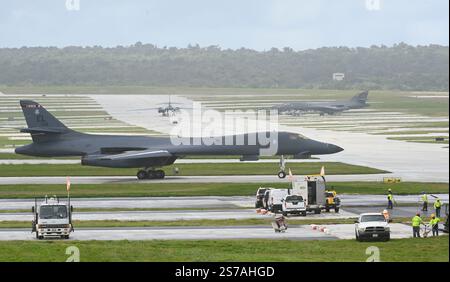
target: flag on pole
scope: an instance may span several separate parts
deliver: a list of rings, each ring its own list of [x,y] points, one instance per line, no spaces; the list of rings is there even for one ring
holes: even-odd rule
[[[66,188],[68,193],[70,190],[70,185],[71,185],[70,181],[70,177],[68,176],[67,175],[66,182]]]
[[[293,175],[291,170],[289,167],[289,180],[293,181],[291,180],[293,180]]]
[[[325,176],[325,168],[323,165],[320,172],[320,176]]]

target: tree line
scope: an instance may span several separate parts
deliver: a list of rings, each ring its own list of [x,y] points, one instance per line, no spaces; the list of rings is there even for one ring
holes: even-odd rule
[[[230,49],[223,49],[218,46],[201,47],[197,45],[190,45],[186,48],[162,47],[138,42],[133,45],[108,48],[99,46],[85,47],[72,46],[63,48],[45,47],[0,48],[0,85],[20,86],[25,85],[126,85],[153,86],[212,87],[297,88],[350,89],[383,89],[449,91],[449,47],[440,45],[412,46],[402,43],[390,47],[384,46],[372,46],[367,48],[330,47],[300,51],[295,51],[288,47],[281,49],[273,48],[266,51],[259,51],[243,48],[234,50]],[[333,73],[345,73],[344,81],[333,81]]]

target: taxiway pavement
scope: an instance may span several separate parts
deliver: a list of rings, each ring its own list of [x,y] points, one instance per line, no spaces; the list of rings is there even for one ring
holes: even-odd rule
[[[169,208],[174,209],[233,209],[242,211],[242,208],[253,208],[255,199],[253,196],[198,196],[194,197],[144,197],[110,198],[71,198],[71,204],[77,208],[114,209],[165,209]],[[358,208],[379,207],[383,207],[387,204],[386,195],[356,195],[342,194],[338,196],[341,198],[343,207],[348,208],[353,207]],[[34,199],[0,199],[0,210],[13,210],[30,209],[34,204]],[[420,204],[418,195],[398,195],[394,197],[398,204],[414,206],[415,207]],[[449,194],[437,194],[433,196],[439,197],[443,203],[449,202]],[[430,195],[430,205],[434,202]]]
[[[81,228],[77,229],[71,235],[71,240],[159,240],[212,240],[235,239],[260,239],[303,240],[321,240],[354,239],[354,224],[341,224],[339,225],[322,225],[327,229],[318,228],[314,229],[311,225],[290,226],[286,233],[275,233],[271,226],[243,226],[221,227],[166,227],[162,228],[156,227],[128,228]],[[29,229],[17,229],[0,229],[0,241],[31,240],[36,240],[34,234],[30,233]],[[409,238],[412,234],[411,227],[403,224],[391,224],[391,238]]]

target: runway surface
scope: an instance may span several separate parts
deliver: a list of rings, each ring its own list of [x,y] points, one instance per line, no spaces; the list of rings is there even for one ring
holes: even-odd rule
[[[71,204],[76,208],[85,208],[110,209],[114,208],[131,209],[165,209],[169,208],[174,209],[206,209],[210,208],[217,209],[234,209],[240,211],[236,208],[253,208],[255,199],[253,196],[199,196],[195,197],[141,197],[119,198],[71,198]],[[384,207],[386,204],[386,195],[352,195],[342,194],[338,196],[341,198],[343,207]],[[34,199],[0,199],[0,210],[15,210],[30,209],[34,204]],[[412,206],[418,206],[419,202],[419,195],[408,195],[402,196],[398,195],[394,197],[398,204],[408,204]],[[449,201],[449,194],[437,194],[444,204]],[[430,203],[435,202],[430,195]]]
[[[234,239],[259,239],[310,240],[321,240],[354,239],[354,224],[343,224],[341,225],[323,225],[328,231],[323,232],[308,225],[296,226],[291,226],[286,233],[275,233],[271,226],[246,226],[224,227],[171,227],[159,228],[155,227],[147,228],[97,228],[93,229],[85,228],[76,229],[71,235],[71,240],[211,240]],[[34,234],[30,233],[30,229],[0,229],[0,241],[31,240],[36,240]],[[411,227],[401,224],[391,224],[391,238],[409,238],[412,234]]]
[[[338,239],[338,238],[324,233],[313,230],[308,226],[301,226],[293,228],[289,228],[287,233],[275,233],[270,224],[266,226],[240,227],[201,227],[173,228],[169,227],[165,228],[109,228],[87,229],[77,229],[71,236],[71,240],[204,240],[227,239],[279,239],[302,240],[323,240]],[[0,229],[0,241],[27,240],[36,240],[34,234],[31,234],[29,230],[21,229],[12,229],[6,230]]]
[[[103,220],[130,221],[161,221],[196,220],[225,220],[232,219],[236,220],[251,219],[267,219],[269,221],[273,220],[274,216],[270,214],[263,215],[257,214],[255,210],[212,210],[204,211],[183,210],[179,211],[128,211],[106,212],[73,212],[73,219],[82,221]],[[297,219],[337,219],[356,218],[356,214],[343,211],[339,213],[323,213],[318,215],[310,214],[306,217],[294,217]],[[31,213],[0,213],[0,221],[33,221],[33,214]]]

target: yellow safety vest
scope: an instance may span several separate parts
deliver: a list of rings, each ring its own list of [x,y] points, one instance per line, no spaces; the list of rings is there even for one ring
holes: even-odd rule
[[[441,206],[441,202],[440,201],[436,201],[434,204],[435,209],[436,208],[440,208]]]
[[[430,225],[433,226],[434,226],[440,222],[440,219],[438,218],[434,218],[436,219],[431,219],[430,221]]]
[[[412,218],[412,226],[415,227],[419,227],[420,225],[423,221],[421,218],[422,217],[416,216]]]
[[[424,202],[428,202],[428,198],[427,195],[423,195],[422,197],[422,201]]]
[[[391,201],[393,200],[393,195],[391,194],[388,195],[388,200],[392,200]]]

